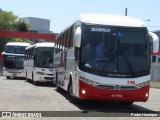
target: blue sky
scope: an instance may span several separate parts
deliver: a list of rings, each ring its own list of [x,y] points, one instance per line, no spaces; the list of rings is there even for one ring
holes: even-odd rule
[[[0,8],[3,10],[7,11],[11,11],[16,15],[21,18],[22,17],[35,17],[47,19],[50,19],[51,23],[50,30],[56,33],[60,32],[69,24],[80,14],[85,13],[100,13],[117,14],[124,15],[125,13],[125,8],[128,8],[128,16],[136,17],[142,20],[146,20],[148,19],[152,20],[150,22],[146,21],[145,22],[147,26],[151,26],[152,27],[148,27],[150,31],[159,30],[160,30],[160,13],[159,15],[160,9],[160,0],[24,0],[26,1],[18,0],[1,0],[0,4]]]

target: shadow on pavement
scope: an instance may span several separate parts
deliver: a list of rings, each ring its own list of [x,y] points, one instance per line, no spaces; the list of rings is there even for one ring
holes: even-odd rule
[[[27,80],[23,77],[9,77],[11,78],[6,79],[8,78],[4,78],[3,80]]]
[[[36,85],[34,84],[32,80],[26,80],[26,82],[27,82],[38,87],[55,87],[55,84],[52,82],[37,82]]]

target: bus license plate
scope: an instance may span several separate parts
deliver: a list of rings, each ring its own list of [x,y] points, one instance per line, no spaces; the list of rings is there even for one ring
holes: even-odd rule
[[[13,77],[16,77],[17,75],[18,74],[13,74]]]

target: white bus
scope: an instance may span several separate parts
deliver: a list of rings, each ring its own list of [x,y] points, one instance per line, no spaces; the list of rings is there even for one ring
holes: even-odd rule
[[[143,21],[136,18],[125,16],[116,15],[100,14],[84,14],[79,16],[76,20],[63,31],[58,35],[55,44],[54,63],[53,65],[54,69],[53,73],[56,77],[55,81],[56,81],[57,90],[61,88],[67,91],[69,100],[73,102],[77,100],[100,100],[117,101],[121,104],[129,105],[136,101],[147,102],[149,95],[150,68],[150,56],[149,33]],[[152,33],[150,33],[153,40],[154,52],[158,52],[158,45],[159,41],[156,35]],[[103,40],[103,46],[105,50],[103,54],[102,53],[102,48],[101,49],[96,46]],[[96,53],[96,49],[103,57],[97,58]]]
[[[46,42],[42,42],[44,43],[37,43],[26,48],[25,51],[25,56],[24,65],[26,78],[27,80],[30,79],[32,80],[34,84],[37,84],[37,82],[53,82],[53,57],[54,47],[54,43]]]
[[[2,53],[4,56],[3,72],[3,76],[7,78],[8,80],[11,77],[25,77],[23,62],[24,58],[25,48],[30,45],[29,43],[19,42],[11,42],[7,43],[5,47],[5,51]]]

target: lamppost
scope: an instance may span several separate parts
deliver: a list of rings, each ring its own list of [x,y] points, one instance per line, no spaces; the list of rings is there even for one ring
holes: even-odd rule
[[[147,22],[149,23],[151,20],[152,19],[147,19],[142,21]],[[149,27],[150,25],[146,23],[146,26]]]
[[[142,21],[146,22],[150,22],[152,20],[149,19],[147,19]]]

